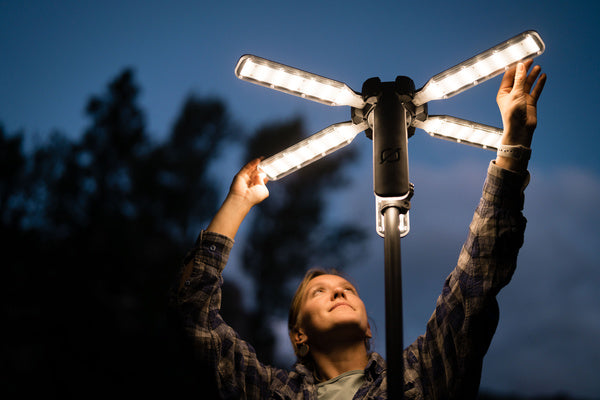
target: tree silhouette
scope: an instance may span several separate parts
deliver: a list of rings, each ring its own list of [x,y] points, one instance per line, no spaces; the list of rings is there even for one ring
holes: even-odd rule
[[[23,210],[24,204],[18,201],[13,201],[16,197],[23,196],[19,191],[25,189],[18,184],[23,180],[25,174],[26,160],[25,156],[22,151],[23,134],[22,133],[9,136],[5,131],[3,125],[0,124],[0,217],[3,227],[15,229],[20,226],[21,220],[26,211]]]
[[[232,124],[223,103],[215,99],[202,99],[191,96],[186,101],[174,127],[168,142],[156,148],[141,160],[134,172],[134,191],[138,199],[137,204],[145,209],[143,214],[161,221],[161,229],[175,241],[183,246],[188,247],[197,234],[203,223],[210,219],[217,207],[217,181],[209,171],[214,162],[219,159],[222,144],[239,138],[236,127]]]
[[[188,98],[171,133],[163,143],[153,143],[147,135],[144,113],[137,104],[139,92],[132,70],[125,70],[110,83],[105,93],[93,96],[85,108],[90,124],[80,139],[71,140],[57,133],[27,156],[22,150],[23,134],[7,135],[0,125],[1,182],[0,187],[0,235],[6,248],[3,266],[4,308],[11,339],[2,345],[11,369],[9,394],[21,396],[28,392],[54,397],[103,397],[116,394],[155,395],[167,389],[172,395],[203,391],[210,396],[212,382],[201,379],[208,372],[192,358],[190,348],[167,308],[168,291],[182,258],[200,228],[214,212],[217,204],[215,182],[209,173],[219,159],[220,144],[233,140],[235,130],[224,105],[217,99]],[[33,375],[41,385],[29,385]]]

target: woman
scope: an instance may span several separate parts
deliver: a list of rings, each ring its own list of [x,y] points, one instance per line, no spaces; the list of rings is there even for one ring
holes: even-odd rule
[[[289,334],[299,360],[290,372],[260,363],[252,347],[238,336],[219,316],[221,275],[240,224],[252,207],[267,198],[266,177],[257,169],[258,159],[245,165],[235,177],[225,201],[205,231],[201,232],[195,247],[184,263],[177,299],[188,332],[195,342],[199,355],[214,368],[217,385],[222,398],[280,399],[364,399],[387,398],[385,362],[379,354],[367,350],[371,333],[364,305],[353,285],[340,274],[310,270],[296,291],[289,314]],[[527,183],[528,151],[537,121],[536,104],[547,78],[538,65],[531,69],[531,60],[506,71],[497,98],[504,126],[502,144],[512,146],[504,149],[490,165],[480,201],[456,267],[447,278],[425,333],[404,351],[404,396],[408,399],[475,399],[478,391],[482,362],[498,322],[498,307],[495,296],[509,281],[515,268],[518,251],[522,244],[525,220],[521,212],[523,205],[523,190]]]

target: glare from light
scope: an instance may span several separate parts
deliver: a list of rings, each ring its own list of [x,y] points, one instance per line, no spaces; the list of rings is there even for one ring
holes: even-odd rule
[[[351,143],[357,134],[368,128],[368,124],[365,121],[357,125],[349,121],[332,125],[292,146],[264,160],[259,164],[258,168],[268,176],[269,180],[277,180]]]
[[[429,116],[425,121],[413,120],[412,125],[425,131],[432,136],[474,146],[492,150],[497,150],[501,143],[502,129],[461,119],[454,117],[442,115],[443,116]]]
[[[366,104],[360,94],[354,92],[344,83],[310,73],[253,55],[244,55],[239,60],[235,70],[236,76],[241,79],[273,89],[332,106],[349,106],[362,109]]]
[[[545,49],[545,45],[538,33],[534,31],[526,31],[447,70],[431,78],[414,96],[413,102],[417,107],[432,100],[444,99],[455,95],[471,87],[496,76],[518,63],[534,57],[543,53]]]

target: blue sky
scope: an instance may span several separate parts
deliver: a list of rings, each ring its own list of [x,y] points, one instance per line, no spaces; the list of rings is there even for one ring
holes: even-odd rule
[[[539,123],[534,140],[530,170],[533,178],[526,194],[525,214],[529,221],[518,269],[510,285],[500,294],[501,322],[484,364],[482,387],[506,392],[553,393],[560,391],[597,398],[600,388],[597,376],[600,369],[600,262],[596,248],[600,242],[600,158],[597,154],[600,134],[595,116],[599,108],[598,52],[600,3],[594,1],[414,2],[392,1],[309,1],[297,2],[253,1],[98,1],[0,1],[0,121],[9,132],[23,131],[42,140],[54,129],[76,138],[86,126],[83,110],[89,96],[103,91],[107,83],[125,67],[133,67],[142,90],[140,101],[146,113],[149,129],[158,140],[167,134],[187,94],[214,95],[224,99],[237,122],[248,132],[267,122],[299,115],[306,118],[308,131],[315,132],[331,124],[349,119],[348,107],[326,107],[235,79],[233,70],[240,55],[252,53],[347,83],[358,92],[366,79],[376,75],[386,82],[401,74],[412,78],[418,88],[439,72],[527,29],[538,30],[546,44],[546,52],[537,59],[549,79],[539,104]],[[411,233],[402,242],[406,341],[412,341],[423,330],[443,281],[453,267],[481,190],[486,168],[494,153],[430,138],[419,131],[409,142],[411,181],[417,186],[411,212]],[[378,329],[375,349],[384,353],[383,292],[383,244],[375,232],[369,141],[361,134],[352,145],[362,147],[360,162],[350,171],[354,180],[339,196],[340,205],[330,217],[354,221],[371,234],[363,263],[350,266]],[[450,99],[430,103],[430,114],[447,114],[496,126],[502,126],[494,98],[501,78],[496,78]],[[226,275],[235,280],[240,275],[234,262],[244,241],[241,236]],[[240,166],[233,162],[222,169],[227,182]]]

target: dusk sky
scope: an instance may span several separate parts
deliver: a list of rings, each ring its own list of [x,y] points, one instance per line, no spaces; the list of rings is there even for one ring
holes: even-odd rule
[[[90,95],[104,92],[107,83],[126,67],[133,67],[142,92],[140,100],[149,130],[157,141],[166,136],[187,94],[221,97],[236,122],[248,133],[266,123],[298,116],[305,117],[308,134],[351,118],[349,107],[328,107],[238,80],[233,71],[239,56],[250,53],[347,83],[358,92],[366,79],[376,76],[387,82],[402,74],[411,77],[418,88],[434,75],[525,30],[536,29],[546,44],[546,52],[535,60],[549,76],[539,104],[539,123],[535,134],[524,213],[529,221],[514,280],[500,293],[500,324],[484,363],[482,388],[504,393],[547,394],[560,393],[600,399],[600,209],[600,127],[594,116],[600,108],[599,49],[600,1],[535,1],[513,0],[498,2],[436,1],[423,2],[385,1],[318,1],[286,2],[264,1],[0,1],[0,121],[8,133],[25,132],[31,143],[42,142],[54,129],[74,138],[82,134],[88,123],[83,110]],[[409,143],[410,180],[416,185],[410,215],[412,232],[402,240],[405,346],[423,332],[444,280],[454,266],[478,199],[489,161],[496,156],[492,152],[435,139],[418,130]],[[385,355],[383,276],[383,241],[375,232],[370,141],[361,133],[354,142],[361,159],[349,171],[353,179],[348,187],[336,195],[336,206],[329,218],[356,223],[368,233],[364,256],[347,270],[356,280],[376,328],[375,349]],[[495,97],[500,81],[499,76],[450,99],[429,103],[429,114],[445,114],[502,127]],[[245,284],[236,261],[245,243],[241,232],[224,277]],[[223,168],[223,192],[243,161],[236,159]],[[282,335],[283,355],[292,352],[281,320],[273,322]]]

